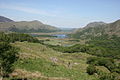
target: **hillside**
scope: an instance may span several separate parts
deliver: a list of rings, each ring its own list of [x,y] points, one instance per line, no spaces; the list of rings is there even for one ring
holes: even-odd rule
[[[116,35],[120,37],[120,20],[118,20],[114,22],[107,25],[105,29],[105,33],[109,35]]]
[[[1,66],[5,69],[0,71],[3,72],[1,71],[6,71],[6,69],[6,68],[13,71],[12,72],[4,74],[4,75],[8,74],[8,77],[3,77],[7,79],[4,80],[22,80],[20,79],[29,80],[77,80],[119,80],[120,66],[120,61],[119,63],[120,56],[119,51],[120,53],[119,47],[120,49],[120,39],[117,39],[117,41],[113,40],[112,42],[110,41],[109,43],[101,40],[102,42],[103,43],[94,42],[94,45],[90,45],[91,43],[86,45],[80,44],[78,40],[62,39],[49,38],[33,37],[27,34],[19,33],[7,33],[7,34],[2,32],[1,34],[0,32],[0,58],[3,62],[0,64],[7,64]],[[14,56],[17,60],[14,64],[11,65],[6,62],[13,61]],[[10,55],[17,50],[19,52],[16,54],[16,58],[14,55]],[[67,43],[72,45],[70,46],[65,46],[61,44],[67,44]],[[13,66],[9,69],[9,67],[8,66]],[[4,55],[7,54],[9,55]]]
[[[86,28],[91,27],[98,27],[104,25],[106,25],[106,23],[102,22],[92,22],[88,24],[84,27]]]
[[[112,23],[107,24],[102,22],[103,23],[100,22],[90,23],[86,26],[83,28],[78,29],[76,32],[71,35],[71,37],[75,38],[86,39],[90,39],[94,37],[106,36],[106,35],[110,37],[112,37],[114,35],[120,36],[120,20],[118,20]]]
[[[37,80],[88,80],[86,79],[92,80],[96,80],[95,76],[91,76],[86,73],[86,69],[87,65],[86,63],[86,59],[92,55],[84,54],[81,53],[79,54],[74,53],[74,54],[65,53],[63,54],[59,52],[57,52],[43,45],[36,43],[19,42],[12,44],[20,48],[20,58],[18,62],[16,63],[16,77],[22,77],[26,78],[27,76],[28,80],[30,78]],[[33,74],[36,74],[35,77],[31,76],[29,76]],[[22,75],[23,74],[24,74],[26,75]],[[70,62],[70,66],[69,64]],[[11,74],[14,74],[15,72],[14,73]],[[26,74],[25,73],[26,71]]]
[[[28,32],[53,32],[61,30],[55,27],[50,25],[44,24],[42,22],[35,20],[33,21],[27,21],[13,22],[14,21],[9,22],[5,21],[6,22],[0,22],[0,31],[6,31],[19,32],[27,33]]]
[[[10,19],[3,16],[0,16],[0,22],[14,22],[14,21]]]

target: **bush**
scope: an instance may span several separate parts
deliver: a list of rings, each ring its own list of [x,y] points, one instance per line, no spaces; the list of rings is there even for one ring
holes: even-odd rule
[[[65,53],[70,53],[83,52],[87,52],[88,49],[86,45],[83,45],[78,44],[68,47],[61,46],[57,45],[58,46],[52,45],[46,45],[53,49],[57,51],[59,51]]]
[[[0,42],[4,41],[5,42],[10,42],[10,37],[6,34],[4,32],[0,32]]]
[[[16,62],[18,58],[18,49],[5,42],[0,42],[0,73],[3,77],[6,76],[14,70],[13,66],[14,62]]]
[[[115,73],[107,73],[105,74],[100,76],[100,80],[119,80],[119,74]]]
[[[91,57],[87,58],[87,64],[89,64],[96,65],[97,63],[98,58],[96,57]]]
[[[97,72],[95,66],[93,65],[89,65],[87,68],[87,73],[90,75],[92,75]]]
[[[9,42],[7,43],[11,42],[20,41],[21,42],[25,41],[37,43],[41,43],[42,42],[38,40],[38,39],[27,34],[19,33],[12,33],[6,34],[2,32],[0,34],[0,41]]]
[[[117,66],[114,61],[114,59],[107,58],[101,57],[90,57],[87,59],[87,63],[93,65],[99,66],[103,66],[107,68],[109,70],[111,71],[109,72],[115,72],[120,73],[120,70],[119,65]]]

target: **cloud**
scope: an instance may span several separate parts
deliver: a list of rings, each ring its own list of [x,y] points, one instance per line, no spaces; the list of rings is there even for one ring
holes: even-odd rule
[[[33,8],[24,7],[20,6],[15,6],[4,4],[0,4],[0,8],[3,9],[7,9],[20,11],[32,14],[36,14],[46,16],[50,16],[55,17],[56,15],[52,13],[45,11]]]

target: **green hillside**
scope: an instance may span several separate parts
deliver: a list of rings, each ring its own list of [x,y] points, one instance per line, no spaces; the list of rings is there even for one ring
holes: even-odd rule
[[[38,80],[39,78],[40,77],[40,79],[46,80],[46,78],[50,78],[50,80],[84,80],[88,79],[91,80],[95,79],[96,80],[95,76],[89,76],[86,72],[86,66],[87,68],[86,59],[91,56],[90,55],[81,53],[78,54],[78,53],[71,54],[65,53],[64,54],[59,52],[57,52],[43,45],[35,43],[21,42],[17,42],[12,45],[14,45],[20,48],[20,58],[16,64],[15,63],[16,69],[18,69],[23,70],[34,73],[37,72],[40,74],[42,74],[40,75],[42,76],[38,76]],[[23,75],[17,75],[17,77],[21,77]],[[20,74],[19,71],[18,74]],[[37,77],[35,78],[37,79]]]
[[[71,40],[77,43],[76,45],[68,39],[64,39],[60,40],[59,39],[53,40],[55,39],[50,38],[46,40],[39,37],[38,39],[27,34],[15,33],[0,33],[0,53],[1,73],[0,71],[1,77],[3,74],[3,78],[7,80],[17,80],[21,79],[42,80],[88,80],[119,80],[120,72],[120,68],[119,55],[113,54],[110,53],[114,53],[115,49],[117,54],[119,50],[119,46],[115,46],[117,45],[113,43],[109,43],[111,44],[105,47],[106,43],[105,41],[101,43],[97,42],[89,42],[86,44],[82,44],[77,40]],[[67,42],[73,46],[63,46],[60,44],[64,44]],[[51,40],[57,44],[59,43],[59,45],[52,45]],[[117,40],[118,40],[114,42],[119,42],[119,40],[119,38],[113,38]],[[110,46],[115,47],[110,50],[109,50]],[[15,52],[19,54],[15,56]],[[17,51],[15,50],[18,49]],[[10,55],[5,55],[8,54]]]
[[[96,22],[90,23],[86,26],[83,28],[78,29],[77,31],[70,35],[72,38],[84,39],[83,40],[86,39],[84,40],[88,40],[96,37],[106,36],[107,35],[109,39],[112,35],[115,35],[119,37],[120,37],[120,20],[118,20],[112,23],[107,24],[103,23],[102,24],[98,22],[99,23]]]

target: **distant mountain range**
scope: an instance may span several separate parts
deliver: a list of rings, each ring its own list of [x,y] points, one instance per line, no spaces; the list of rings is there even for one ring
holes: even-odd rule
[[[14,22],[14,21],[10,19],[3,16],[0,16],[0,22]]]
[[[24,32],[22,33],[26,32],[24,33],[29,32],[53,32],[61,30],[60,29],[50,25],[44,24],[41,22],[36,20],[32,21],[22,21],[16,22],[12,20],[2,16],[0,18],[0,31],[5,31],[20,32]]]
[[[105,36],[112,37],[114,35],[120,37],[120,20],[118,20],[112,23],[97,22],[93,22],[88,24],[88,25],[83,28],[81,28],[77,30],[72,34],[71,33],[71,37],[81,39],[91,39],[91,38],[104,36],[105,38]]]

